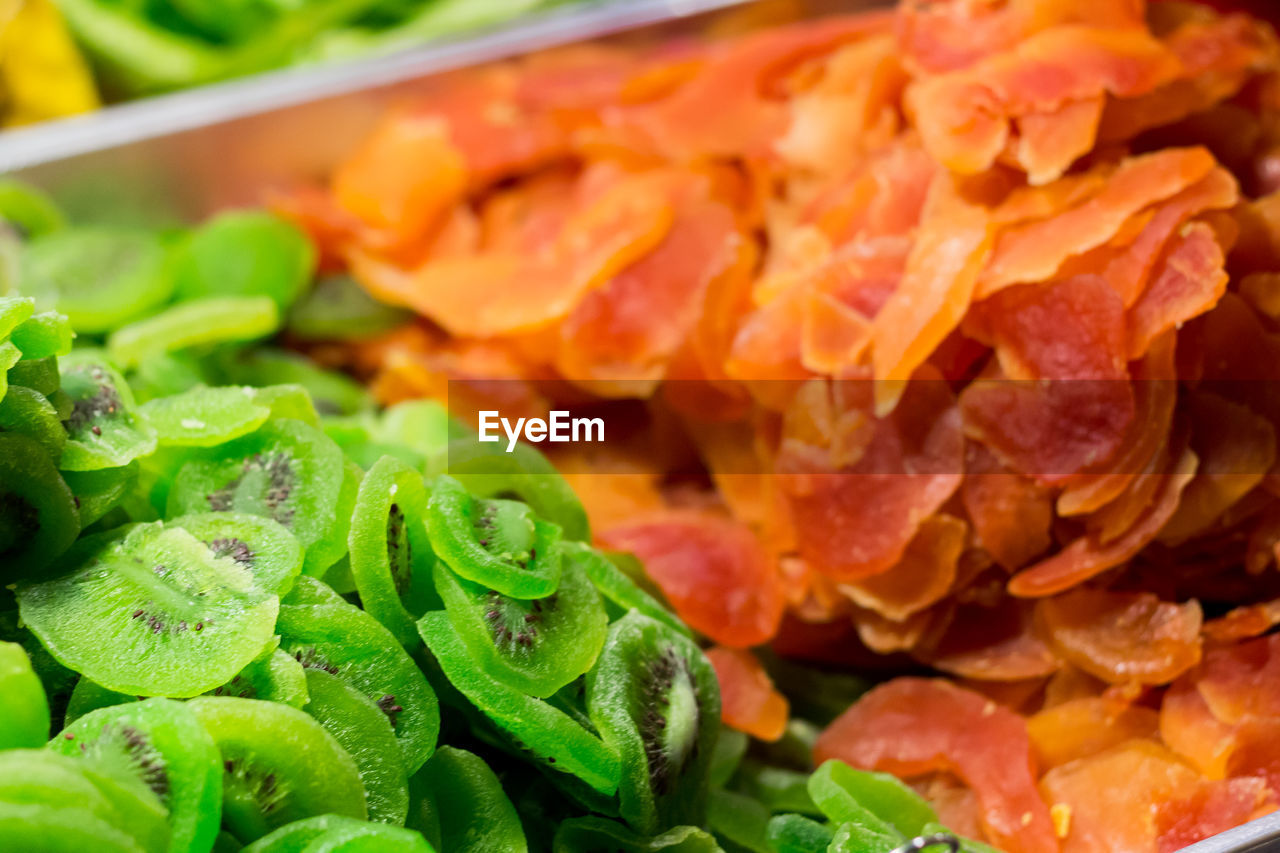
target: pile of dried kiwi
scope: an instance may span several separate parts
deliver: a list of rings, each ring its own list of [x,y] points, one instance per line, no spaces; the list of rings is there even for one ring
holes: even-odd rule
[[[403,320],[339,279],[314,281],[314,257],[303,235],[265,213],[228,213],[191,232],[70,226],[48,199],[18,184],[0,183],[0,333],[0,849],[30,851],[431,851],[464,853],[632,851],[798,853],[884,851],[937,827],[926,803],[893,778],[832,765],[807,773],[816,724],[797,718],[779,744],[756,744],[719,726],[719,687],[697,639],[667,608],[630,559],[594,550],[582,506],[542,456],[521,447],[498,475],[441,408],[431,403],[406,403],[379,411],[356,383],[259,342],[283,329],[296,338],[375,334]],[[861,685],[779,670],[798,705],[842,707]]]

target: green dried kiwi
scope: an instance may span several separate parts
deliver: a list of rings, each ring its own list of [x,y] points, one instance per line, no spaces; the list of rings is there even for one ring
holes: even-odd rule
[[[201,386],[191,388],[179,394],[154,399],[140,406],[139,411],[155,431],[159,445],[207,447],[217,445],[256,431],[270,416],[270,408],[255,401],[254,389],[233,386],[213,387]]]
[[[0,432],[24,435],[40,444],[47,456],[56,462],[60,457],[67,438],[67,434],[53,406],[44,395],[37,391],[21,385],[11,385],[0,401]]]
[[[282,312],[298,298],[311,278],[316,260],[314,248],[306,236],[293,225],[270,214],[259,211],[233,211],[218,215],[198,228],[177,251],[175,276],[177,299],[184,300],[226,295],[271,297]]]
[[[937,815],[924,799],[890,774],[856,770],[837,760],[827,760],[808,779],[808,791],[815,805],[834,823],[859,822],[880,829],[881,823],[908,837],[918,835],[925,824],[937,821]]]
[[[405,648],[417,648],[421,642],[415,623],[426,611],[443,607],[433,582],[432,568],[437,563],[424,522],[427,498],[421,475],[401,461],[390,457],[382,457],[366,474],[359,490],[348,534],[350,569],[364,609],[391,631]]]
[[[57,231],[67,226],[62,212],[49,196],[30,184],[11,178],[0,178],[0,218],[18,230],[24,238],[33,238]]]
[[[273,646],[269,651],[253,661],[227,683],[211,690],[202,695],[257,699],[278,702],[302,709],[308,698],[306,678],[302,666],[292,657]],[[141,701],[145,698],[109,690],[84,677],[77,682],[68,702],[66,712],[66,726],[94,710]]]
[[[887,824],[881,823],[876,824],[857,821],[849,821],[837,826],[830,844],[827,849],[828,853],[865,853],[865,851],[896,850],[907,839]]]
[[[727,847],[754,853],[774,853],[768,839],[768,823],[772,813],[768,808],[753,798],[737,792],[714,788],[708,792],[707,809],[707,823],[713,834],[724,842]]]
[[[0,340],[7,340],[14,329],[34,314],[34,299],[22,296],[6,296],[0,295]]]
[[[109,764],[93,761],[79,761],[78,769],[102,794],[114,808],[118,816],[117,825],[129,832],[147,853],[165,853],[170,847],[171,830],[168,824],[168,811],[153,791],[134,774]]]
[[[724,853],[713,836],[696,826],[679,826],[655,836],[640,836],[618,822],[595,816],[567,819],[557,829],[552,845],[552,853]]]
[[[350,604],[340,594],[320,579],[301,574],[297,580],[293,588],[282,600],[283,605],[297,606],[316,605],[333,605],[346,606]]]
[[[0,640],[16,643],[22,647],[28,656],[33,671],[42,683],[49,706],[51,719],[61,720],[70,696],[80,676],[55,660],[37,638],[21,623],[16,600],[11,589],[0,587]]]
[[[215,555],[228,557],[248,571],[259,588],[266,592],[283,597],[292,587],[301,570],[304,553],[296,538],[279,523],[262,516],[231,512],[207,512],[180,516],[167,520],[166,525],[184,529],[206,544]]]
[[[138,480],[139,465],[136,461],[126,466],[79,472],[64,471],[62,475],[69,488],[73,491],[78,508],[81,529],[86,528],[100,519],[124,501]]]
[[[356,591],[356,585],[350,569],[349,554],[344,556],[324,571],[322,578],[323,582],[330,587],[346,602]]]
[[[243,849],[245,853],[435,853],[434,848],[419,834],[413,831],[384,824],[359,821],[334,815],[326,815],[295,822],[281,828]]]
[[[10,339],[22,352],[24,359],[38,359],[69,354],[75,334],[67,317],[57,312],[48,311],[35,314],[21,323],[11,332]]]
[[[295,384],[277,384],[263,387],[254,387],[254,400],[269,408],[273,419],[287,418],[301,421],[313,427],[320,427],[320,417],[310,393],[303,386]]]
[[[25,386],[47,397],[59,390],[61,381],[56,358],[51,356],[37,359],[21,359],[8,370],[7,379],[9,386]]]
[[[43,684],[32,668],[31,662],[23,648],[18,643],[0,642],[0,696],[4,697],[0,705],[0,751],[14,749],[39,747],[47,740],[50,728],[50,712]]]
[[[622,773],[619,790],[621,816],[637,831],[651,833],[664,826],[702,823],[706,797],[706,778],[719,730],[720,700],[715,674],[704,655],[690,639],[636,611],[611,625],[609,635],[597,664],[587,676],[587,706],[591,718],[605,743],[620,756]]]
[[[136,458],[150,454],[156,447],[156,436],[145,420],[138,416],[130,388],[114,367],[96,351],[80,350],[60,359],[61,387],[71,398],[73,410],[64,423],[68,437],[59,466],[65,470],[81,471],[124,466]]]
[[[384,410],[379,418],[376,433],[384,443],[397,447],[404,447],[423,457],[427,464],[443,470],[451,426],[451,420],[446,409],[437,402],[430,400],[408,400],[391,405]]]
[[[708,783],[714,787],[722,787],[728,784],[738,770],[749,745],[749,738],[745,733],[732,729],[722,728],[716,742],[708,772]]]
[[[413,469],[421,469],[427,460],[421,454],[405,446],[386,443],[377,438],[378,420],[371,412],[360,412],[352,415],[326,415],[321,417],[320,425],[326,435],[336,442],[347,458],[364,468],[370,469],[384,456],[394,457]]]
[[[137,365],[128,377],[137,401],[144,402],[157,398],[177,395],[197,386],[212,384],[203,360],[188,352],[176,352],[153,355]]]
[[[8,383],[8,371],[21,360],[21,352],[12,342],[4,341],[0,343],[0,398],[7,391]]]
[[[154,794],[167,811],[172,850],[208,850],[219,829],[218,813],[222,797],[222,760],[215,743],[187,704],[166,699],[148,700],[94,710],[72,722],[48,744],[51,749],[107,768],[118,774],[135,778]]]
[[[0,583],[10,583],[21,578],[35,576],[76,541],[80,526],[74,496],[55,468],[45,448],[29,437],[13,433],[0,433]]]
[[[267,296],[228,296],[224,297],[208,297],[179,303],[149,317],[115,328],[108,337],[107,348],[113,359],[126,368],[131,368],[155,356],[200,346],[258,339],[270,335],[278,328],[279,316],[276,304]]]
[[[571,561],[581,568],[606,601],[611,617],[619,618],[632,610],[636,610],[689,637],[694,636],[689,628],[663,604],[636,583],[604,554],[584,543],[567,541],[561,544],[565,561]]]
[[[771,818],[767,827],[767,839],[777,853],[826,853],[833,839],[834,831],[829,826],[799,814],[781,814]]]
[[[126,831],[96,815],[82,806],[69,807],[39,804],[15,804],[0,801],[0,849],[19,851],[23,853],[83,853],[90,850],[96,853],[145,853],[144,848]]]
[[[359,608],[344,603],[327,605],[286,605],[281,608],[277,629],[282,637],[281,648],[293,656],[307,669],[321,669],[348,682],[380,708],[389,720],[402,750],[406,773],[416,772],[434,751],[440,722],[437,698],[419,668],[387,629]]]
[[[220,368],[226,381],[254,386],[295,385],[305,388],[314,402],[316,410],[323,414],[349,414],[370,409],[374,401],[362,386],[341,374],[322,369],[306,358],[295,353],[262,347],[236,353],[220,362]]]
[[[354,463],[343,459],[343,477],[334,509],[335,515],[333,526],[320,540],[307,549],[303,571],[311,576],[330,577],[330,570],[346,562],[348,551],[348,536],[352,515],[364,474],[364,470]],[[338,592],[348,592],[354,590],[354,581],[342,585]]]
[[[297,420],[282,419],[270,421],[253,433],[214,448],[184,464],[174,478],[167,495],[166,515],[170,517],[195,512],[234,512],[261,515],[277,521],[293,533],[305,550],[329,548],[321,541],[331,532],[336,520],[335,510],[344,475],[341,451],[318,430]]]
[[[425,641],[449,681],[496,726],[502,730],[534,760],[548,767],[577,777],[597,792],[609,796],[616,790],[620,773],[618,755],[590,731],[549,703],[529,696],[487,673],[482,666],[468,655],[466,647],[456,633],[446,614],[434,612],[427,614],[417,623]]]
[[[0,804],[37,804],[59,806],[71,801],[108,823],[119,822],[119,813],[98,787],[84,774],[82,765],[77,760],[43,749],[27,747],[0,751]]]
[[[279,598],[259,590],[248,570],[228,556],[216,556],[209,547],[185,530],[155,522],[83,539],[65,555],[61,564],[68,571],[53,580],[19,587],[18,597],[22,619],[60,662],[113,691],[143,696],[193,697],[227,682],[260,654],[272,638]]]
[[[509,454],[502,443],[480,443],[477,437],[469,436],[448,443],[445,472],[460,482],[477,498],[506,498],[526,502],[538,516],[559,526],[568,540],[587,541],[591,539],[589,524],[585,510],[573,490],[548,460],[537,450],[526,444],[517,444]]]
[[[150,231],[102,226],[67,229],[43,235],[30,241],[22,258],[22,290],[35,298],[40,310],[55,310],[66,315],[76,332],[104,333],[150,313],[168,300],[173,288],[169,250],[162,236]]]
[[[515,809],[494,772],[484,760],[467,751],[447,746],[440,748],[419,773],[423,811],[429,811],[428,821],[438,832],[438,849],[451,853],[486,853],[497,850],[507,853],[525,853],[528,849],[525,832]]]
[[[321,669],[310,668],[305,671],[310,699],[305,708],[353,757],[364,786],[369,821],[403,826],[409,807],[407,778],[400,749],[386,714],[365,695],[345,681]]]
[[[217,746],[223,761],[222,828],[245,845],[291,822],[320,815],[333,814],[364,820],[367,816],[364,790],[353,758],[318,722],[301,710],[275,702],[223,697],[200,697],[187,703]]]
[[[286,328],[289,333],[302,340],[357,340],[372,337],[403,325],[413,319],[412,312],[386,305],[370,296],[349,274],[332,274],[319,277],[310,290],[303,295],[293,307],[287,319]]]
[[[448,476],[440,476],[434,483],[428,503],[427,524],[433,551],[460,576],[509,596],[529,599],[549,596],[559,585],[562,568],[561,551],[555,547],[561,538],[559,528],[538,518],[526,504],[508,500],[489,500],[473,497],[460,482]]]
[[[608,631],[608,620],[598,593],[575,562],[565,560],[559,586],[550,596],[529,600],[512,598],[459,577],[442,562],[435,569],[436,585],[452,623],[466,645],[470,656],[484,667],[487,673],[522,691],[539,698],[548,697],[585,673],[597,659]]]

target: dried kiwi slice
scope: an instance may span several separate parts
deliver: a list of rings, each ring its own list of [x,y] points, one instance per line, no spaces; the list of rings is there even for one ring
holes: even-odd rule
[[[587,702],[589,715],[606,744],[616,751],[621,760],[622,773],[619,791],[621,815],[637,832],[652,833],[664,826],[702,823],[706,804],[706,778],[719,730],[720,700],[715,674],[704,655],[690,639],[635,611],[613,624],[599,660],[587,677]]]
[[[50,727],[50,712],[43,684],[32,668],[31,662],[23,648],[17,643],[0,642],[0,696],[4,697],[0,705],[0,751],[14,749],[39,747],[47,740]]]
[[[296,658],[306,669],[321,669],[348,682],[382,710],[390,722],[402,750],[406,774],[416,772],[434,751],[440,722],[436,697],[419,668],[387,629],[359,608],[345,604],[287,605],[282,607],[277,627],[282,639],[281,648]]]
[[[14,328],[9,339],[22,353],[24,359],[41,359],[49,357],[65,355],[71,351],[74,332],[69,321],[65,315],[55,312],[41,312],[30,317]]]
[[[420,806],[438,849],[452,853],[486,853],[497,849],[507,853],[525,853],[528,849],[525,833],[515,809],[494,772],[483,759],[467,751],[451,747],[441,747],[420,773],[417,779],[422,800]]]
[[[462,577],[512,597],[531,599],[551,595],[560,584],[561,556],[557,545],[560,538],[559,528],[538,518],[526,504],[507,500],[475,499],[460,482],[447,475],[436,479],[428,504],[427,521],[432,545],[437,555]]]
[[[545,766],[578,777],[595,791],[608,796],[616,790],[619,778],[618,755],[597,737],[569,716],[546,702],[529,696],[487,673],[483,666],[469,657],[466,647],[458,637],[446,613],[427,613],[418,624],[424,639],[449,681],[496,725]]]
[[[435,569],[436,584],[450,619],[470,654],[492,676],[533,696],[546,698],[588,671],[601,651],[608,629],[608,619],[597,591],[574,561],[564,561],[560,586],[549,596],[531,600],[515,599],[461,578],[441,562]]]
[[[54,580],[18,588],[21,618],[59,661],[109,689],[134,695],[188,697],[210,690],[226,682],[258,656],[271,639],[279,600],[258,588],[248,570],[229,557],[215,555],[209,547],[182,528],[167,528],[157,522],[82,540],[63,558],[70,571]]]
[[[224,359],[221,366],[225,381],[256,386],[291,385],[305,389],[318,412],[326,414],[350,414],[370,409],[374,402],[364,388],[346,376],[319,368],[308,359],[295,353],[263,347],[235,353],[232,358]]]
[[[315,264],[315,252],[309,240],[293,225],[267,213],[256,211],[231,211],[205,222],[178,251],[175,272],[177,297],[182,300],[224,295],[267,296],[273,299],[281,311],[287,309],[298,297],[311,277]]]
[[[9,369],[7,376],[9,386],[25,386],[46,396],[52,395],[60,389],[60,377],[56,357],[21,359]]]
[[[82,765],[76,760],[46,750],[27,747],[0,751],[0,804],[42,804],[52,806],[60,806],[72,801],[108,823],[116,823],[120,815],[101,790],[84,774]]]
[[[265,422],[270,414],[270,408],[255,401],[254,389],[232,386],[219,387],[194,387],[176,395],[157,398],[143,404],[139,410],[155,431],[160,446],[214,446],[253,432]]]
[[[689,628],[676,616],[645,590],[638,585],[613,562],[603,554],[588,545],[578,542],[562,542],[563,559],[580,567],[603,597],[612,605],[611,610],[617,611],[619,617],[632,610],[636,610],[689,637],[693,636]]]
[[[0,801],[0,849],[19,851],[26,853],[83,853],[91,850],[95,853],[145,853],[144,848],[132,837],[123,830],[99,817],[86,808],[32,804],[16,804]]]
[[[74,497],[50,460],[45,448],[29,437],[12,433],[0,433],[0,581],[7,584],[24,577],[33,577],[75,542],[80,527]]]
[[[63,470],[82,471],[125,466],[134,459],[151,453],[156,447],[155,431],[137,414],[131,391],[122,377],[100,353],[81,349],[60,360],[61,389],[69,395],[73,407],[70,417],[64,421],[68,436],[60,463]]]
[[[431,845],[418,833],[398,827],[360,821],[333,815],[326,815],[292,823],[245,847],[243,853],[436,853]]]
[[[63,478],[74,494],[78,506],[80,526],[86,528],[103,517],[109,511],[123,502],[138,479],[139,463],[135,461],[126,466],[78,472],[62,471]]]
[[[351,572],[364,609],[387,627],[406,648],[417,648],[421,642],[415,623],[426,611],[443,607],[433,582],[432,569],[437,561],[431,546],[424,519],[427,501],[422,475],[397,459],[383,456],[365,475],[356,500],[348,537]]]
[[[34,301],[31,297],[11,296],[0,296],[0,339],[7,339],[15,328],[32,316],[34,309]]]
[[[0,345],[0,396],[4,395],[8,386],[8,371],[21,360],[21,352],[15,345],[8,341],[2,341]]]
[[[384,304],[370,296],[351,276],[343,274],[321,276],[313,286],[293,307],[286,324],[289,333],[303,340],[353,340],[371,337],[405,324],[414,318],[411,312]]]
[[[151,231],[108,227],[80,227],[47,234],[30,241],[23,256],[22,273],[22,291],[35,297],[41,310],[56,310],[66,315],[78,332],[103,333],[148,313],[167,301],[173,290],[169,251],[162,237]]]
[[[184,529],[206,544],[215,555],[228,557],[247,570],[259,588],[266,592],[282,597],[291,589],[301,570],[304,553],[296,538],[280,524],[267,517],[231,512],[208,512],[184,515],[168,520],[167,525]]]
[[[828,825],[798,814],[782,814],[773,817],[769,822],[767,828],[767,840],[780,853],[826,853],[835,833]]]
[[[447,450],[447,473],[459,481],[474,495],[481,498],[506,498],[526,502],[538,516],[559,526],[567,540],[590,541],[590,530],[586,512],[576,494],[551,463],[537,450],[526,444],[518,444],[507,454],[505,446],[479,442],[474,436],[450,441]]]
[[[147,318],[116,328],[108,338],[107,347],[112,358],[125,367],[133,367],[154,356],[199,346],[221,343],[252,340],[269,335],[278,328],[279,318],[276,303],[266,296],[227,297],[203,298],[177,304]]]
[[[590,816],[564,821],[557,830],[552,847],[553,853],[722,853],[722,849],[713,836],[698,827],[680,826],[653,837],[639,836],[620,823],[600,817]]]
[[[310,699],[305,708],[352,755],[364,786],[369,821],[403,826],[409,806],[407,779],[401,751],[388,717],[380,707],[349,683],[321,669],[308,668],[306,678]]]
[[[99,709],[80,717],[50,742],[50,748],[66,755],[76,756],[122,774],[133,776],[150,789],[167,809],[173,850],[205,850],[211,846],[219,828],[218,812],[222,796],[222,765],[219,750],[187,704],[165,699],[150,699],[140,702]]]
[[[336,445],[315,428],[296,420],[284,419],[270,421],[256,432],[220,446],[186,463],[178,472],[168,493],[166,516],[212,511],[254,514],[273,519],[292,532],[305,550],[316,548],[333,527],[344,472],[342,455]]]
[[[249,843],[293,821],[326,814],[334,814],[364,820],[367,815],[364,790],[354,760],[320,724],[302,711],[282,704],[258,700],[220,697],[200,697],[187,703],[214,741],[223,759],[222,827],[242,843]]]
[[[352,461],[343,460],[343,476],[334,509],[335,516],[333,525],[323,537],[306,551],[303,571],[311,576],[332,577],[336,564],[345,563],[348,552],[348,536],[352,515],[364,474],[364,470]],[[354,581],[341,588],[344,593],[354,589]]]
[[[66,222],[63,213],[45,193],[24,182],[10,178],[0,178],[0,218],[20,231],[24,238],[38,237],[65,228]]]
[[[40,444],[49,458],[55,462],[60,458],[67,436],[56,411],[44,394],[30,388],[19,385],[11,385],[5,395],[0,400],[0,432],[25,435]]]

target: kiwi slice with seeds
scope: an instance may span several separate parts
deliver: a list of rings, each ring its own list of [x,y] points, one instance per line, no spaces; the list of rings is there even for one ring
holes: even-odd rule
[[[283,704],[259,700],[222,697],[200,697],[187,703],[217,746],[223,762],[222,827],[237,840],[247,844],[286,824],[313,816],[332,814],[364,820],[367,816],[365,793],[353,758],[319,723],[302,711]]]
[[[7,375],[9,387],[22,386],[32,389],[47,397],[60,390],[60,376],[56,358],[51,356],[43,358],[21,359],[9,369]]]
[[[64,559],[69,571],[51,581],[19,587],[18,596],[22,619],[59,661],[111,690],[134,695],[184,697],[197,695],[227,682],[259,654],[272,638],[279,598],[258,588],[248,570],[228,556],[218,556],[186,530],[155,522],[80,540]]]
[[[78,332],[104,333],[150,312],[167,301],[173,288],[169,265],[169,252],[162,237],[155,233],[141,230],[106,227],[81,227],[58,231],[30,240],[22,259],[22,289],[34,297],[42,310],[55,310],[66,315]]]
[[[167,525],[184,529],[206,544],[215,556],[228,557],[249,572],[260,590],[282,597],[289,592],[300,572],[303,561],[303,551],[296,538],[278,522],[263,516],[232,512],[207,512],[179,516],[166,521]]]
[[[306,550],[327,547],[319,543],[332,530],[336,519],[335,507],[341,489],[344,470],[340,449],[315,428],[296,420],[282,419],[269,422],[254,433],[216,447],[186,462],[177,473],[167,495],[166,516],[205,512],[232,512],[254,514],[273,519],[289,530]]]
[[[425,641],[449,681],[497,727],[506,733],[517,748],[526,751],[531,758],[550,768],[578,777],[593,789],[607,796],[616,790],[619,777],[618,755],[593,733],[547,702],[531,697],[487,673],[482,665],[469,656],[466,647],[456,633],[446,613],[434,612],[427,614],[417,623]]]
[[[366,822],[333,815],[326,815],[295,822],[279,829],[245,848],[245,853],[436,853],[431,845],[417,832],[383,824]]]
[[[305,674],[310,698],[305,708],[354,758],[365,789],[369,821],[403,826],[409,806],[407,779],[401,752],[389,720],[384,711],[365,695],[345,681],[321,669],[309,668]]]
[[[591,718],[605,743],[615,750],[621,759],[622,775],[618,791],[622,816],[637,832],[652,833],[661,827],[682,824],[702,825],[706,802],[706,778],[720,726],[720,699],[715,674],[702,652],[691,640],[635,610],[611,626],[608,638],[597,664],[587,676],[587,706]]]
[[[60,458],[67,436],[56,410],[44,395],[33,389],[19,385],[11,385],[0,401],[0,432],[25,435],[40,444],[49,458],[56,461]]]
[[[282,312],[298,298],[311,276],[316,262],[315,250],[304,234],[291,224],[266,212],[247,210],[224,213],[205,222],[177,252],[175,276],[177,296],[181,300],[230,295],[271,297]]]
[[[109,768],[116,773],[135,777],[151,791],[167,809],[173,850],[208,850],[219,829],[218,812],[222,797],[222,764],[216,745],[187,704],[165,699],[148,700],[94,710],[74,721],[49,743],[52,750]]]
[[[192,387],[181,393],[155,399],[143,404],[139,410],[154,430],[160,445],[206,447],[215,446],[255,431],[267,420],[271,409],[255,401],[254,390],[237,386],[213,387]]]
[[[524,443],[517,444],[509,454],[504,445],[479,442],[474,433],[448,443],[446,473],[458,480],[477,498],[501,498],[521,501],[528,504],[536,515],[560,527],[566,539],[586,542],[591,540],[589,524],[585,510],[576,494],[555,468],[538,450]]]
[[[475,499],[461,483],[449,476],[441,476],[435,481],[428,504],[427,523],[432,545],[437,555],[462,577],[512,597],[530,599],[548,596],[558,587],[562,568],[559,548],[554,547],[560,540],[560,528],[536,517],[528,505],[516,501]]]
[[[588,671],[601,651],[608,628],[608,619],[596,590],[575,562],[564,561],[560,584],[554,593],[540,599],[515,599],[458,577],[449,567],[439,563],[435,571],[436,584],[450,618],[471,657],[483,665],[487,673],[534,697],[546,698]]]
[[[281,636],[281,649],[294,656],[306,669],[319,669],[341,678],[373,702],[387,716],[402,751],[406,774],[416,772],[434,751],[440,722],[437,698],[419,668],[387,629],[359,608],[344,604],[286,605],[281,608],[277,629]]]
[[[112,358],[126,368],[131,368],[149,359],[163,354],[197,347],[262,338],[274,332],[278,327],[279,316],[276,304],[266,296],[229,297],[211,297],[179,303],[149,317],[115,328],[108,337],[107,348]]]
[[[398,459],[384,456],[369,470],[361,484],[352,516],[348,539],[351,572],[364,609],[387,627],[405,648],[414,649],[421,645],[415,622],[426,612],[443,606],[433,582],[432,570],[437,561],[428,536],[425,521],[427,498],[421,475]]]
[[[131,391],[121,376],[99,352],[81,349],[60,360],[61,389],[69,395],[74,409],[64,423],[68,436],[59,465],[65,470],[81,471],[124,466],[134,459],[151,453],[157,444],[154,431],[137,413]]]
[[[0,642],[0,695],[5,699],[0,704],[0,751],[14,749],[39,747],[47,740],[50,727],[50,712],[43,684],[32,668],[31,661],[22,647],[18,643]]]
[[[21,350],[24,359],[36,360],[69,354],[75,334],[66,316],[56,312],[48,311],[34,314],[14,328],[10,335],[11,342]]]
[[[525,853],[528,849],[525,832],[515,809],[494,772],[483,759],[465,750],[442,746],[418,775],[421,806],[425,820],[438,836],[438,848],[453,853],[484,853],[499,849],[505,853]]]
[[[34,577],[76,541],[80,526],[74,496],[55,468],[44,447],[29,437],[13,433],[0,433],[0,583],[10,583],[21,578]]]

